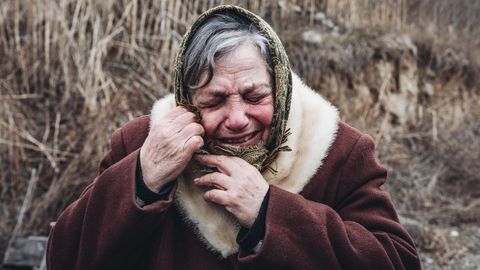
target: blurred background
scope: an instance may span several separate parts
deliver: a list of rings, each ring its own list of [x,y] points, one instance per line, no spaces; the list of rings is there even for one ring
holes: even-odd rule
[[[200,13],[213,6],[230,3],[245,7],[265,18],[277,32],[284,43],[294,71],[310,85],[339,108],[343,120],[373,136],[377,144],[378,159],[389,168],[389,180],[383,188],[390,192],[402,222],[412,235],[419,250],[424,269],[480,269],[480,26],[480,0],[288,0],[266,1],[106,0],[3,0],[0,6],[0,259],[14,239],[30,236],[47,236],[51,223],[67,205],[77,198],[83,189],[96,175],[99,161],[108,150],[110,134],[129,120],[149,112],[153,102],[172,90],[172,63],[183,34]]]

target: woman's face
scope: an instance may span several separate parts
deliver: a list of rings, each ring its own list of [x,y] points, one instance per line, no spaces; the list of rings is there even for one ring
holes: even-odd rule
[[[202,123],[208,140],[216,145],[228,145],[240,147],[254,145],[264,145],[268,137],[274,109],[271,79],[267,69],[267,65],[256,46],[247,42],[240,45],[235,51],[216,60],[216,68],[212,79],[209,84],[192,92],[193,105],[199,109],[202,117]]]

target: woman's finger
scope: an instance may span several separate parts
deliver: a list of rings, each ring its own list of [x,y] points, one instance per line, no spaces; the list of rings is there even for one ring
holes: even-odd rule
[[[203,136],[204,132],[204,129],[202,125],[198,123],[194,122],[192,122],[185,126],[184,127],[180,132],[178,135],[178,138],[188,140],[188,138],[192,137],[193,136]]]
[[[230,187],[231,181],[229,177],[224,174],[218,172],[214,172],[214,173],[207,174],[201,177],[194,180],[195,185],[205,186],[209,186],[222,190],[226,190]]]
[[[204,145],[204,141],[202,137],[198,135],[194,136],[191,136],[184,144],[184,148],[182,149],[188,153],[190,158],[192,157],[190,156]]]
[[[205,192],[204,197],[205,200],[224,206],[229,205],[230,201],[228,192],[223,190],[217,189],[212,189],[212,190]]]
[[[237,171],[240,167],[237,163],[235,159],[237,159],[235,157],[231,157],[220,155],[196,155],[195,158],[198,162],[209,167],[213,167],[217,168],[220,172],[227,174],[229,176],[231,176],[236,169]]]

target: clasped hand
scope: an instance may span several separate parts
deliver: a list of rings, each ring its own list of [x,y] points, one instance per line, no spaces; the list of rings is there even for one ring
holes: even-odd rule
[[[148,135],[140,151],[140,161],[144,183],[151,191],[158,192],[164,186],[178,177],[188,164],[196,151],[202,147],[204,143],[202,136],[205,132],[203,126],[197,122],[196,116],[183,107],[176,107],[151,127]],[[206,200],[224,206],[227,211],[234,215],[242,226],[250,229],[257,216],[262,202],[269,188],[268,184],[258,170],[241,158],[213,155],[196,155],[196,160],[204,165],[217,168],[218,172],[211,173],[195,179],[194,183],[199,186],[213,187],[203,195]]]
[[[198,155],[194,158],[199,162],[207,166],[217,168],[219,172],[214,172],[203,176],[194,180],[195,185],[214,187],[208,191],[204,195],[205,200],[224,206],[227,211],[234,215],[243,227],[250,228],[258,215],[263,200],[270,187],[258,170],[250,164],[240,158],[236,157],[213,155]]]

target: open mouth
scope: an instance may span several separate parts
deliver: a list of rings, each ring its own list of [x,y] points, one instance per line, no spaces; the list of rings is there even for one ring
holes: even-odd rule
[[[237,147],[253,145],[257,143],[258,143],[260,135],[260,131],[256,131],[249,134],[248,135],[236,138],[218,138],[217,141],[221,144],[226,145],[237,146]]]

